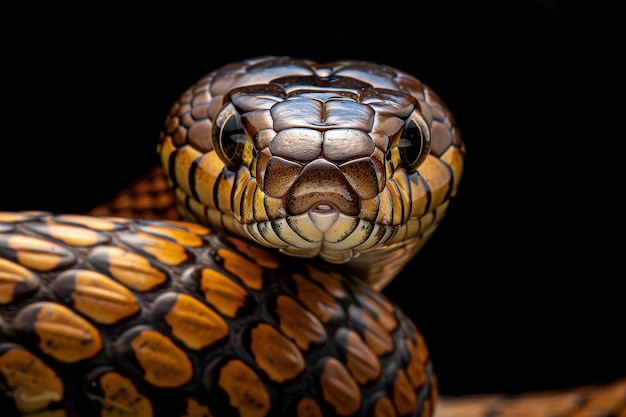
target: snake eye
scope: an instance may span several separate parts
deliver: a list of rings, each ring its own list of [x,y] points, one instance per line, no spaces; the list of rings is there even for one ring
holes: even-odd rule
[[[243,151],[247,141],[245,133],[241,123],[240,116],[232,104],[229,104],[218,114],[213,125],[212,138],[214,148],[220,158],[228,168],[235,168],[241,163]]]
[[[419,166],[428,155],[430,151],[430,132],[427,124],[419,113],[414,112],[406,123],[397,145],[402,163],[408,170],[413,171]]]

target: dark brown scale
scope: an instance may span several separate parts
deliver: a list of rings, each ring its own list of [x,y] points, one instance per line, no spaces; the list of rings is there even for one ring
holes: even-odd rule
[[[361,199],[368,199],[375,198],[382,189],[380,185],[381,181],[378,180],[377,173],[375,165],[370,158],[361,158],[341,164],[339,168],[352,189],[358,194]]]
[[[408,416],[435,400],[436,391],[430,362],[421,338],[409,320],[385,298],[329,268],[277,255],[240,239],[224,236],[196,224],[147,220],[98,219],[81,216],[26,215],[1,213],[0,304],[0,397],[3,416],[25,416],[46,411],[56,416],[211,416],[216,417],[245,416],[375,416],[374,412]],[[50,225],[64,225],[54,235]],[[30,253],[42,254],[35,263]]]
[[[302,166],[294,162],[275,156],[271,156],[264,167],[264,174],[259,178],[262,178],[263,187],[262,189],[268,197],[281,198],[287,193],[302,170]]]

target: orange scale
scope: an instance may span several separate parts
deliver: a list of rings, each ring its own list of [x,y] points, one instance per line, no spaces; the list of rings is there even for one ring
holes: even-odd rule
[[[338,298],[345,298],[347,294],[341,282],[346,278],[336,271],[330,270],[323,270],[308,263],[305,264],[305,265],[309,273],[310,278],[322,285],[329,293]]]
[[[309,397],[304,397],[299,400],[296,406],[296,413],[294,417],[323,417],[322,411],[318,403],[313,399]]]
[[[147,382],[154,386],[164,388],[179,388],[190,382],[195,374],[193,365],[186,353],[164,334],[146,326],[137,326],[126,331],[116,342],[116,348],[121,353],[120,360],[128,360],[132,358],[137,361],[142,371],[141,377]],[[133,365],[126,363],[129,369],[137,369]]]
[[[127,288],[108,277],[98,272],[89,270],[71,270],[63,273],[54,280],[51,287],[56,296],[74,309],[95,322],[108,325],[116,323],[138,313],[140,308],[133,294]]]
[[[11,223],[16,223],[24,221],[29,220],[35,217],[35,216],[23,213],[13,212],[0,211],[0,222]]]
[[[0,305],[5,305],[10,303],[21,297],[38,289],[40,285],[39,279],[29,270],[17,264],[6,259],[0,259]]]
[[[417,398],[414,388],[403,370],[399,370],[393,383],[393,396],[392,394],[393,402],[397,410],[400,415],[408,415],[414,411],[417,404]]]
[[[247,305],[249,299],[247,290],[236,283],[230,278],[218,271],[210,268],[206,268],[202,270],[200,280],[200,289],[204,294],[205,299],[222,314],[232,318],[237,316],[240,310]]]
[[[75,254],[62,246],[44,239],[21,234],[0,235],[0,254],[10,259],[18,262],[21,266],[39,271],[50,271],[63,268],[70,266],[76,262],[77,258]]]
[[[390,335],[375,319],[368,310],[356,307],[357,306],[350,306],[350,316],[355,322],[360,324],[361,328],[359,331],[368,346],[376,355],[381,356],[391,353],[394,349],[394,342]]]
[[[238,411],[240,416],[253,417],[264,417],[268,415],[271,407],[271,399],[267,389],[259,377],[249,366],[239,359],[232,359],[222,366],[219,372],[218,384],[229,398],[229,404]]]
[[[298,298],[324,323],[328,323],[331,319],[341,317],[343,314],[340,304],[325,290],[310,280],[299,274],[292,274],[291,278],[296,285]]]
[[[181,417],[213,417],[213,415],[206,404],[202,404],[192,397],[189,397],[185,400],[186,404],[185,414]]]
[[[218,249],[217,254],[222,260],[224,269],[242,280],[247,287],[257,290],[262,289],[263,281],[263,268],[255,263],[254,263],[243,256],[230,250],[224,249]]]
[[[106,243],[111,239],[106,234],[85,227],[63,224],[49,223],[46,224],[42,223],[34,223],[27,225],[28,229],[47,238],[51,238],[61,241],[65,244],[72,246],[84,247]]]
[[[327,336],[324,326],[320,321],[313,313],[302,306],[297,301],[286,295],[279,295],[277,298],[275,311],[278,318],[280,329],[295,342],[300,349],[304,350],[308,350],[311,344],[321,343],[326,340]]]
[[[429,353],[427,345],[425,340],[422,334],[415,329],[414,328],[412,334],[415,340],[414,344],[412,344],[413,348],[411,355],[415,357],[420,363],[425,364],[429,359]]]
[[[212,345],[228,336],[229,332],[228,325],[220,315],[195,298],[186,294],[169,292],[162,294],[152,303],[152,315],[159,320],[163,320],[170,328],[173,335],[190,349],[199,350]]]
[[[341,362],[334,358],[325,358],[323,363],[321,373],[319,376],[319,381],[322,389],[323,399],[333,407],[338,415],[343,416],[349,416],[354,414],[360,409],[362,400],[361,392],[357,383],[352,377],[349,372]]]
[[[91,398],[97,398],[102,405],[102,411],[100,417],[122,417],[131,416],[152,417],[154,414],[154,408],[149,398],[138,390],[133,381],[117,372],[105,368],[97,370],[86,378],[86,384],[89,388]]]
[[[118,236],[123,242],[136,249],[147,253],[159,261],[172,266],[179,265],[190,259],[190,255],[185,248],[181,245],[165,239],[147,233],[141,232],[131,233],[133,232],[121,232]]]
[[[130,289],[141,292],[147,292],[168,281],[168,274],[164,271],[152,265],[148,259],[135,253],[119,247],[114,247],[99,247],[94,250],[86,258],[102,271],[105,272]]]
[[[422,361],[419,354],[418,355],[415,349],[411,351],[411,357],[405,369],[405,373],[411,384],[413,388],[417,389],[423,386],[427,383],[428,377],[425,367],[425,365]]]
[[[376,380],[381,376],[382,372],[381,364],[378,358],[366,344],[358,334],[352,330],[341,328],[336,334],[336,340],[345,357],[345,364],[348,369],[356,381],[361,385],[366,385],[368,382]]]
[[[271,380],[280,383],[294,379],[304,371],[305,367],[305,361],[297,346],[272,326],[266,323],[258,323],[250,332],[250,349],[259,368],[265,372]]]
[[[149,225],[142,225],[138,227],[139,230],[157,236],[166,238],[184,246],[198,247],[204,244],[203,239],[197,234],[179,228],[158,224],[151,224]]]
[[[399,323],[392,310],[387,309],[379,300],[378,298],[374,298],[372,295],[365,291],[356,294],[366,309],[371,313],[376,320],[386,331],[390,332],[396,329]]]
[[[65,393],[65,388],[59,375],[39,358],[29,351],[18,345],[10,343],[0,343],[0,371],[6,391],[13,400],[18,411],[24,413],[32,413],[44,410],[49,406],[62,400]]]
[[[97,329],[89,322],[65,306],[50,302],[36,302],[21,309],[12,322],[12,330],[18,334],[25,334],[38,343],[39,350],[60,362],[67,363],[74,363],[95,357],[103,348],[103,341]]]
[[[396,417],[397,415],[395,408],[391,400],[387,397],[380,397],[376,402],[373,407],[373,417]],[[425,415],[430,415],[429,413]]]
[[[114,218],[109,219],[105,218],[84,215],[64,214],[50,217],[52,222],[73,224],[83,226],[92,229],[102,231],[111,231],[118,230],[124,227],[123,223],[127,223],[128,219]]]

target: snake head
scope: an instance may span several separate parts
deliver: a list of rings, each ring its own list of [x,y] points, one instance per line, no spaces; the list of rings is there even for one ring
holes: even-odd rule
[[[417,80],[392,74],[390,69],[356,63],[351,68],[344,63],[322,66],[299,60],[277,60],[207,75],[183,94],[168,117],[160,148],[161,158],[178,200],[179,208],[187,218],[245,236],[265,246],[278,249],[292,256],[305,257],[319,256],[332,263],[345,263],[384,248],[411,243],[411,248],[438,219],[434,209],[448,199],[454,187],[449,164],[441,164],[432,151],[434,145],[441,149],[441,143],[433,144],[433,110],[422,94],[421,100],[411,91]],[[432,194],[437,188],[446,188],[445,193]],[[456,139],[448,133],[448,147]]]

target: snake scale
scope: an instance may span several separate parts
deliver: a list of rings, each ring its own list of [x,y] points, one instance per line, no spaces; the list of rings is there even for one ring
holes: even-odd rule
[[[182,94],[167,116],[158,146],[161,166],[89,214],[62,214],[32,211],[0,212],[0,408],[2,416],[59,417],[79,416],[296,417],[347,416],[495,417],[500,416],[626,416],[626,381],[566,391],[515,396],[495,395],[459,399],[439,398],[436,373],[424,338],[408,317],[380,291],[424,245],[442,220],[461,180],[465,148],[454,119],[437,94],[412,76],[390,67],[359,61],[320,63],[286,57],[262,57],[232,64],[209,73]]]

